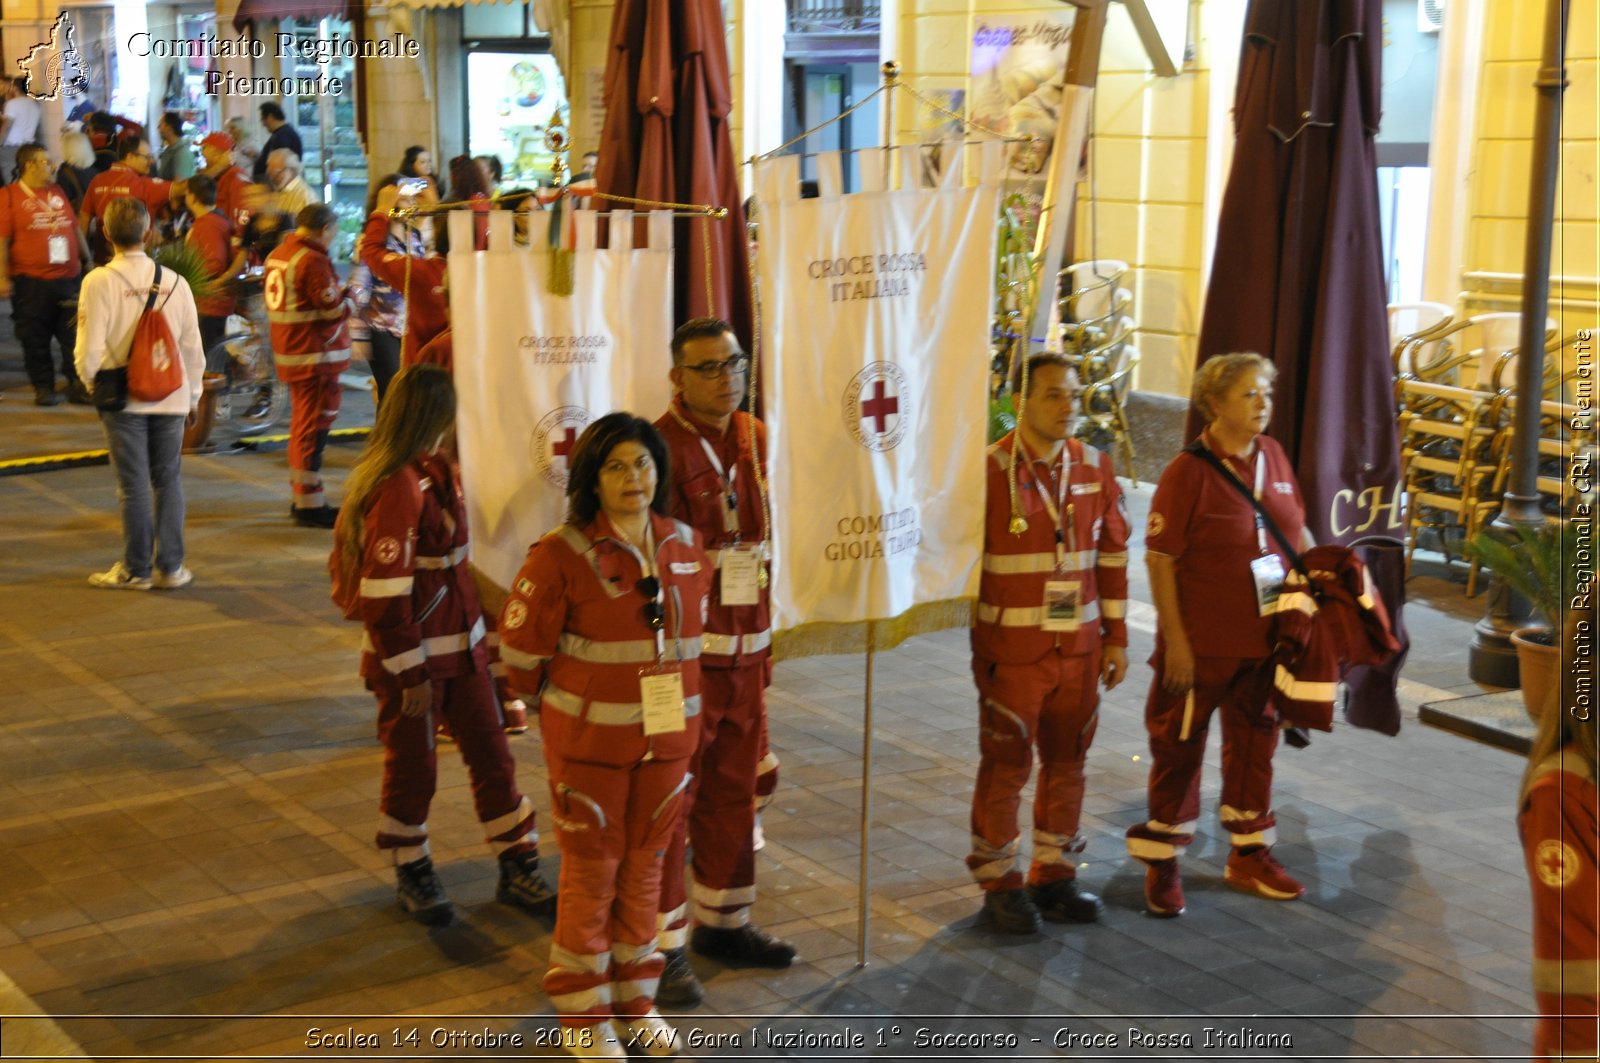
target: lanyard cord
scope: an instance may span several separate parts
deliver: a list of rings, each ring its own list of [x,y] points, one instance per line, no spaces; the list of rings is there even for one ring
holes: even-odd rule
[[[1075,529],[1075,504],[1067,501],[1072,461],[1070,440],[1064,440],[1061,457],[1062,465],[1057,487],[1057,499],[1053,500],[1035,471],[1036,484],[1047,511],[1051,517],[1055,531],[1056,567],[1058,572],[1065,570],[1066,542],[1071,541],[1074,551],[1077,547]],[[1065,535],[1063,531],[1062,516],[1063,510],[1066,516]]]
[[[742,528],[738,513],[738,497],[735,486],[738,469],[737,462],[731,470],[725,470],[720,458],[710,443],[678,410],[675,402],[669,405],[670,413],[680,425],[696,437],[723,486],[725,505],[723,509],[724,531],[734,535],[735,545],[740,540]]]
[[[1254,488],[1253,495],[1258,504],[1261,500],[1264,486],[1265,465],[1264,449],[1257,442],[1254,466]],[[1254,520],[1260,556],[1266,556],[1269,552],[1264,520],[1260,509],[1253,509]],[[1244,480],[1232,463],[1225,456],[1218,461],[1239,483],[1245,490],[1249,489]]]

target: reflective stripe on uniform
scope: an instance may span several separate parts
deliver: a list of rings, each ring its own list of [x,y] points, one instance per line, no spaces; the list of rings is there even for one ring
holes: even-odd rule
[[[485,638],[485,625],[481,616],[471,630],[448,635],[424,637],[418,647],[382,660],[385,669],[392,674],[398,674],[407,669],[424,663],[427,657],[469,650]],[[362,646],[364,652],[377,653],[377,648],[371,639],[370,632],[364,632]]]
[[[1276,665],[1274,684],[1276,689],[1292,700],[1306,702],[1330,702],[1335,699],[1337,683],[1299,680],[1283,665]]]
[[[415,567],[419,569],[427,569],[434,570],[454,567],[467,559],[468,547],[463,546],[455,549],[445,555],[420,555],[415,558]]]
[[[1056,554],[1052,551],[1022,554],[996,554],[986,552],[983,556],[983,570],[997,574],[1006,575],[1048,573],[1057,570]],[[1095,561],[1095,550],[1064,553],[1062,567],[1064,571],[1081,571],[1094,566]]]
[[[761,631],[739,635],[726,635],[707,632],[703,637],[703,653],[708,655],[731,656],[741,653],[750,654],[768,648],[771,643],[771,629],[765,629]]]
[[[499,654],[502,662],[510,667],[526,671],[530,671],[540,666],[550,659],[550,655],[539,655],[523,651],[511,646],[502,643],[499,648]]]
[[[1593,959],[1565,960],[1541,959],[1535,958],[1532,963],[1532,985],[1535,992],[1569,996],[1577,995],[1593,996],[1600,992],[1600,960]]]
[[[298,367],[310,365],[348,362],[351,358],[350,349],[346,349],[300,354],[274,354],[274,360],[279,367]]]
[[[542,696],[542,704],[570,716],[609,726],[624,726],[641,724],[643,720],[643,708],[641,703],[623,703],[587,700],[581,696],[547,684]],[[700,712],[700,695],[685,697],[684,714],[686,718],[698,716]]]
[[[655,639],[637,640],[599,641],[568,633],[560,635],[557,652],[582,662],[604,664],[650,663],[656,661],[657,649]],[[697,637],[686,637],[678,641],[682,660],[698,659],[702,651],[701,639]]]
[[[980,601],[977,608],[977,618],[980,623],[998,624],[1002,627],[1041,627],[1046,617],[1046,610],[1043,606],[1035,607],[1001,607]],[[1085,624],[1100,619],[1099,602],[1091,601],[1082,605],[1081,622]]]
[[[359,585],[359,595],[364,598],[391,598],[410,594],[414,585],[414,577],[404,577],[380,578],[361,578]]]

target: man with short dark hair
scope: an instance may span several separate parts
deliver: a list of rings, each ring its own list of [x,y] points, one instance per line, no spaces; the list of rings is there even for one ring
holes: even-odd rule
[[[339,375],[350,363],[348,288],[342,285],[327,250],[338,235],[338,218],[329,206],[314,203],[302,209],[296,219],[296,230],[267,257],[264,291],[278,376],[289,388],[292,404],[288,458],[292,495],[291,518],[302,527],[332,528],[339,511],[327,503],[320,474],[323,452],[343,397]]]
[[[244,252],[233,248],[234,229],[230,219],[215,209],[216,185],[209,176],[198,174],[185,181],[185,206],[194,220],[184,239],[200,256],[209,274],[217,280],[217,291],[196,303],[203,348],[208,352],[225,338],[227,318],[234,312],[236,302],[232,287],[232,279],[243,266]]]
[[[162,270],[157,281],[157,266],[143,250],[151,216],[143,203],[131,197],[118,197],[107,204],[104,216],[106,234],[116,250],[109,265],[92,270],[83,281],[79,310],[83,323],[78,332],[75,353],[78,374],[91,381],[99,371],[127,366],[136,328],[151,288],[156,286],[155,300],[177,344],[183,383],[168,396],[152,402],[129,397],[124,410],[100,412],[117,481],[124,536],[124,556],[107,571],[89,576],[90,584],[104,589],[179,589],[194,579],[186,565],[183,534],[185,506],[179,469],[185,423],[191,423],[202,393],[204,365],[193,298],[186,281],[172,270]]]
[[[667,958],[656,999],[668,1005],[693,1006],[703,991],[687,960],[685,949],[738,966],[788,967],[796,949],[749,922],[755,895],[754,840],[756,783],[764,750],[765,688],[770,680],[769,530],[759,481],[764,477],[765,428],[739,408],[747,387],[748,361],[727,322],[710,317],[692,320],[679,327],[671,342],[675,398],[655,424],[671,452],[671,514],[701,534],[717,571],[701,646],[701,742],[691,761],[689,799],[663,863],[659,944]],[[692,912],[684,881],[685,843],[693,848]]]
[[[283,108],[276,102],[268,101],[260,104],[258,110],[264,127],[270,132],[256,159],[252,172],[253,180],[260,184],[268,179],[268,160],[275,149],[286,148],[291,150],[297,158],[303,158],[304,150],[301,138],[294,126],[287,122]]]
[[[1043,921],[1085,923],[1100,918],[1100,899],[1076,886],[1077,856],[1086,847],[1079,830],[1085,784],[1084,763],[1097,727],[1100,683],[1114,688],[1126,674],[1127,513],[1109,456],[1070,437],[1076,386],[1075,372],[1062,356],[1044,353],[1029,359],[1026,391],[1016,428],[988,449],[984,552],[972,643],[972,666],[979,697],[979,760],[971,812],[971,849],[965,864],[983,891],[985,913],[996,930],[1016,934],[1038,934]],[[1026,878],[1019,866],[1019,804],[1033,767],[1035,748],[1040,764],[1033,809],[1032,854]]]
[[[105,264],[112,257],[112,246],[101,232],[101,216],[106,206],[114,199],[126,196],[140,200],[152,217],[166,207],[171,193],[172,182],[149,176],[154,159],[148,141],[141,135],[123,137],[118,148],[118,162],[107,170],[95,176],[85,192],[79,222],[90,242],[97,264]]]
[[[45,148],[30,144],[20,147],[17,157],[22,172],[19,180],[0,189],[0,298],[10,298],[14,325],[37,406],[57,406],[63,399],[55,390],[55,366],[51,351],[52,338],[59,346],[68,399],[76,404],[89,404],[89,393],[72,364],[77,325],[76,307],[82,271],[90,262],[89,252],[64,191],[52,181],[51,159]]]
[[[195,162],[193,152],[184,137],[185,127],[183,117],[174,111],[166,111],[158,122],[158,134],[163,145],[159,153],[156,168],[157,174],[162,180],[173,181],[187,179],[195,173]]]

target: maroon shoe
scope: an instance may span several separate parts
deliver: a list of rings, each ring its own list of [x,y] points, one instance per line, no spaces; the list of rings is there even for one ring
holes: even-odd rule
[[[1145,887],[1146,909],[1151,916],[1159,918],[1174,918],[1183,914],[1186,908],[1178,862],[1175,857],[1149,862],[1146,870]]]
[[[1297,899],[1305,892],[1304,886],[1286,872],[1270,853],[1268,848],[1263,847],[1243,856],[1237,848],[1231,851],[1225,868],[1225,880],[1232,888],[1268,899],[1286,901]]]

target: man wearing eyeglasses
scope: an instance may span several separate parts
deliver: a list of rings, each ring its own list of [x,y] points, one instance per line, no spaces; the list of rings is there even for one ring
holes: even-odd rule
[[[144,203],[153,220],[168,206],[172,182],[149,176],[155,157],[146,138],[137,136],[128,136],[122,140],[118,149],[118,161],[91,181],[85,193],[78,221],[89,240],[97,264],[102,265],[110,261],[113,249],[102,233],[103,214],[110,201],[120,197],[131,197]]]
[[[676,1007],[697,1005],[704,992],[687,960],[686,943],[697,953],[738,966],[789,967],[796,949],[749,922],[749,910],[755,899],[754,840],[756,782],[765,740],[764,690],[771,678],[768,574],[769,524],[756,464],[765,451],[765,426],[739,408],[747,391],[749,362],[727,322],[710,317],[691,320],[678,329],[671,342],[675,396],[667,412],[655,423],[671,453],[671,514],[701,532],[717,572],[706,621],[702,655],[702,724],[699,748],[691,762],[691,801],[663,864],[660,946],[668,958],[655,999]],[[693,933],[688,934],[691,899],[684,890],[685,841],[693,844]]]

